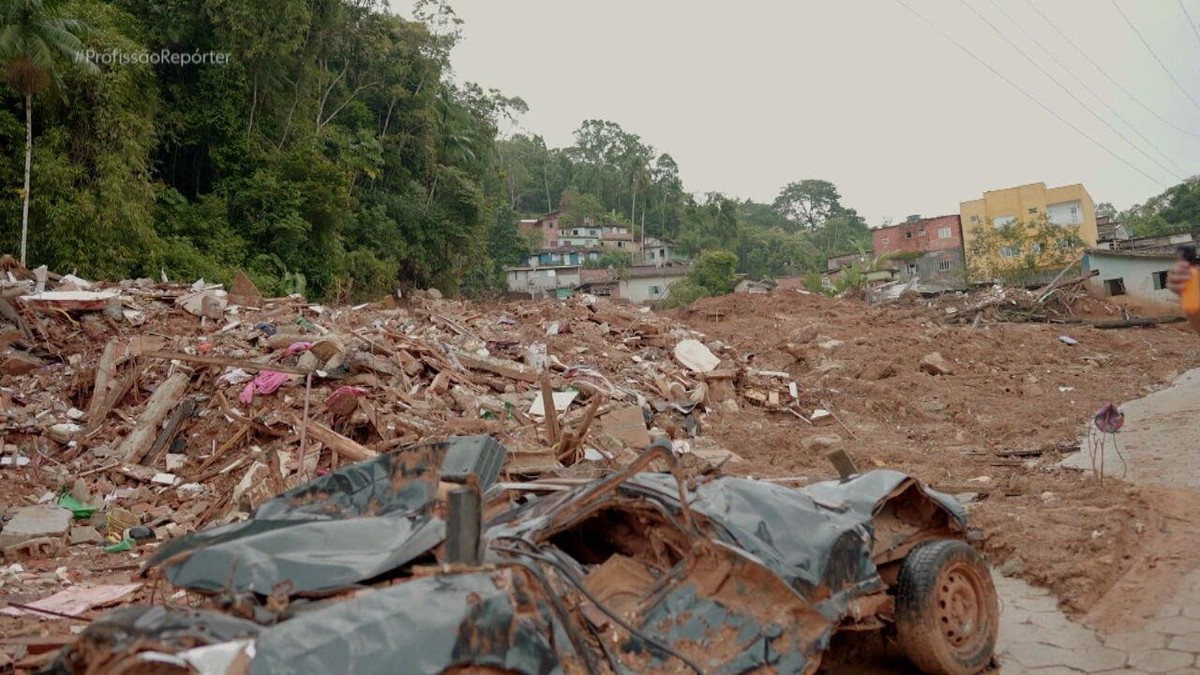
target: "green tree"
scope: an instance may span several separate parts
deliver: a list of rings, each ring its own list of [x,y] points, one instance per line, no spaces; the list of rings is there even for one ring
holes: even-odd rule
[[[736,272],[738,264],[738,257],[729,251],[719,250],[705,251],[693,264],[686,277],[670,286],[670,293],[664,304],[675,307],[688,305],[700,298],[727,294],[733,292],[737,281]]]
[[[94,71],[96,66],[84,59],[82,38],[88,28],[81,21],[64,16],[65,0],[6,0],[0,7],[0,56],[5,72],[5,80],[23,99],[25,118],[25,150],[20,249],[20,261],[26,263],[33,141],[33,99],[36,94],[59,82],[63,61],[73,62]]]
[[[775,209],[797,227],[815,230],[842,209],[840,201],[841,197],[835,185],[828,181],[817,179],[806,179],[801,181],[790,183],[781,190],[774,203]]]
[[[1046,271],[1060,268],[1080,259],[1086,248],[1075,227],[1050,223],[1045,213],[1028,220],[1018,220],[997,228],[991,223],[975,225],[967,249],[967,258],[970,263],[967,272],[967,280],[976,282],[995,281],[1011,285],[1023,285],[1037,282]]]
[[[1152,197],[1142,204],[1135,205],[1120,215],[1119,219],[1127,225],[1135,236],[1149,236],[1186,231],[1200,223],[1200,177],[1192,177],[1185,181],[1169,188],[1161,194]]]

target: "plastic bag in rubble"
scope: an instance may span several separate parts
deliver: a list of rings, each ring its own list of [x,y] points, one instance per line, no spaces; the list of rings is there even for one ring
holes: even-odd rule
[[[240,368],[231,368],[218,378],[218,382],[224,384],[233,385],[244,384],[254,378],[251,374]]]
[[[543,372],[549,367],[549,359],[546,345],[543,343],[534,343],[529,346],[526,351],[525,358],[526,364],[536,372]]]
[[[314,346],[312,342],[299,341],[291,344],[284,352],[284,356],[290,356],[310,350]]]

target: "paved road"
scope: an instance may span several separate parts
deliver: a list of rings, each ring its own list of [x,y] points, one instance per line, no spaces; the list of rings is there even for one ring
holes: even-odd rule
[[[1132,631],[1100,633],[1067,619],[1056,607],[1056,600],[1047,592],[1016,580],[995,577],[1004,606],[999,648],[1003,675],[1039,674],[1046,675],[1089,673],[1200,673],[1200,568],[1187,573],[1173,595],[1160,606],[1147,614],[1147,621],[1131,620]],[[1200,370],[1193,370],[1178,379],[1172,387],[1122,406],[1127,419],[1119,440],[1127,463],[1126,481],[1200,491]],[[1067,461],[1066,465],[1090,469],[1091,459],[1085,451]]]

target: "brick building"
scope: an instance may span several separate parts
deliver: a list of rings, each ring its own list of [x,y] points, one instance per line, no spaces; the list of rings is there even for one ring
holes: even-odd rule
[[[964,280],[964,264],[963,235],[960,215],[956,214],[929,218],[911,217],[904,223],[873,230],[873,254],[878,257],[890,254],[893,266],[901,272],[901,277],[905,279],[917,278],[924,282],[950,286],[958,286]]]

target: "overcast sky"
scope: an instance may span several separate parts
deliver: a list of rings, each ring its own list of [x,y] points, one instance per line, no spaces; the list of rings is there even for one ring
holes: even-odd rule
[[[771,201],[785,183],[806,178],[829,179],[872,225],[911,214],[934,215],[957,212],[959,201],[980,197],[982,191],[1041,181],[1051,186],[1081,181],[1095,199],[1126,208],[1200,171],[1200,40],[1177,0],[1117,0],[1121,8],[1188,93],[1174,84],[1109,0],[1031,0],[1055,25],[1043,21],[1026,0],[902,0],[936,27],[923,22],[894,0],[744,0],[736,3],[701,0],[451,0],[464,25],[464,39],[452,56],[456,77],[522,97],[531,108],[520,124],[554,146],[568,146],[582,120],[610,119],[677,160],[687,189]],[[1060,120],[941,36],[939,28],[1064,119]],[[1064,33],[1143,105],[1127,96],[1065,41]],[[1200,0],[1181,0],[1194,19],[1200,20]],[[394,9],[407,16],[412,0],[391,0]],[[996,26],[1021,52],[990,28],[972,9]],[[1059,80],[1057,84],[1022,56],[1022,52]],[[1066,67],[1066,71],[1036,45],[1035,39]],[[1145,108],[1187,132],[1173,129]]]

